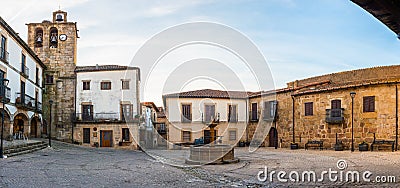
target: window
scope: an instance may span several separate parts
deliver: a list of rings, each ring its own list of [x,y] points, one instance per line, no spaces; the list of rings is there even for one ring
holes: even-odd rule
[[[190,122],[192,121],[191,106],[190,104],[182,104],[182,122]]]
[[[125,90],[129,89],[129,81],[123,80],[122,81],[122,89]]]
[[[6,62],[8,62],[8,52],[6,50],[6,42],[7,38],[1,35],[1,39],[0,52],[0,59]]]
[[[129,142],[130,141],[130,137],[129,128],[122,128],[122,141],[125,142]]]
[[[331,117],[340,117],[342,116],[341,105],[341,100],[332,100],[331,103]]]
[[[54,79],[53,75],[46,74],[46,80],[45,78],[46,82],[44,83],[49,84],[54,84]]]
[[[21,84],[20,91],[21,103],[24,104],[25,104],[25,82],[21,81],[20,84]]]
[[[215,105],[205,105],[205,122],[209,122],[213,121],[216,117],[215,116]]]
[[[252,103],[251,108],[251,114],[250,112],[251,116],[251,121],[257,121],[258,119],[258,108],[257,103]]]
[[[133,120],[133,104],[121,104],[121,106],[122,118],[121,116],[122,121],[129,121]]]
[[[37,85],[39,85],[39,68],[36,67],[36,76],[35,80]]]
[[[264,108],[263,115],[264,119],[275,119],[276,115],[277,107],[277,101],[267,101],[265,102],[264,103]]]
[[[21,73],[22,73],[27,76],[29,75],[29,70],[26,66],[26,58],[25,54],[21,54]]]
[[[230,130],[229,133],[229,140],[231,141],[235,141],[236,139],[236,130]]]
[[[365,96],[367,97],[363,97],[363,112],[374,112],[375,110],[375,96]]]
[[[83,143],[85,143],[90,144],[90,128],[83,128]]]
[[[228,122],[237,122],[237,105],[229,105],[228,108]]]
[[[312,116],[313,114],[313,102],[309,102],[305,103],[305,116]]]
[[[90,90],[90,81],[82,81],[83,86],[83,90]]]
[[[164,123],[161,123],[159,126],[159,130],[162,131],[166,131],[166,127]]]
[[[191,131],[183,131],[182,134],[182,141],[185,142],[191,142]]]
[[[93,105],[82,105],[82,120],[85,121],[92,121],[93,119]]]
[[[109,81],[103,81],[105,82],[101,82],[101,90],[111,90],[111,82]]]

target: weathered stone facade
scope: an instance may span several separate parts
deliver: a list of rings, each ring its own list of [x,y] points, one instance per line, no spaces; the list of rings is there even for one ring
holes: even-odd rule
[[[400,66],[374,67],[373,68],[349,71],[325,75],[296,81],[289,83],[287,88],[276,90],[276,99],[278,103],[276,125],[272,123],[272,127],[276,126],[278,133],[278,139],[280,147],[289,147],[293,140],[293,118],[294,120],[294,142],[299,144],[301,148],[310,140],[319,140],[324,141],[324,148],[333,148],[336,141],[336,132],[339,139],[342,142],[345,149],[351,148],[351,120],[352,100],[349,92],[355,92],[354,103],[354,145],[357,150],[358,144],[364,141],[371,144],[375,134],[376,139],[385,140],[397,141],[396,131],[396,127],[398,123],[398,94],[397,89],[400,78]],[[332,109],[332,100],[340,100],[341,116],[344,119],[338,123],[328,123],[326,119],[328,110]],[[275,93],[250,97],[250,104],[254,102],[262,106],[263,101],[267,101],[275,97]],[[374,96],[373,107],[373,111],[367,113],[364,109],[364,97]],[[252,122],[250,121],[248,125],[249,138],[251,139],[258,122]],[[312,115],[306,115],[305,103],[309,103],[312,102]],[[264,141],[264,146],[271,146],[269,136]],[[261,115],[260,124],[264,126],[269,122],[263,122]],[[264,110],[260,107],[260,111]]]
[[[67,22],[67,13],[59,10],[60,11],[53,12],[53,21],[44,21],[41,23],[31,23],[27,24],[28,28],[28,44],[47,67],[45,74],[45,92],[43,96],[43,111],[44,119],[47,123],[47,125],[51,124],[52,132],[52,137],[62,140],[72,140],[72,115],[75,110],[74,99],[75,101],[75,81],[76,79],[74,71],[76,66],[77,44],[77,27],[75,22]],[[52,108],[52,121],[50,124],[49,111],[50,113],[49,99],[54,101]],[[57,20],[57,18],[61,18],[61,20]],[[52,36],[56,36],[56,38],[52,38]],[[37,39],[41,37],[41,43],[39,39]]]

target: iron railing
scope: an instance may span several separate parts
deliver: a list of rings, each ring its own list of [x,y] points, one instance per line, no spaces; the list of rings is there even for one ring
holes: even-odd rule
[[[5,99],[4,102],[9,102],[11,98],[11,89],[8,87],[4,85],[0,85],[0,101],[4,101],[2,100],[4,95],[5,98],[3,99]]]
[[[0,47],[0,60],[1,60],[7,63],[9,62],[9,52],[8,52],[2,47]]]
[[[335,124],[339,124],[344,122],[344,109],[340,108],[336,109],[326,109],[326,122],[328,123]]]
[[[206,117],[205,116],[203,112],[201,115],[202,119],[202,123],[218,122],[219,122],[220,118],[220,113],[215,113],[215,114],[214,116]]]
[[[102,112],[104,113],[74,113],[73,115],[74,119],[72,119],[76,122],[130,122],[135,121],[133,114],[130,115],[124,114],[121,117],[121,113],[112,112],[108,113]]]
[[[35,98],[32,97],[26,94],[16,93],[15,96],[16,96],[15,103],[18,107],[24,107],[30,109],[36,109],[36,102]]]
[[[21,64],[21,73],[26,76],[29,76],[29,69],[25,64]]]

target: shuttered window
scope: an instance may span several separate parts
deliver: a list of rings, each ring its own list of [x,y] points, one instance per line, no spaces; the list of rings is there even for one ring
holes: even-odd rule
[[[305,103],[305,116],[312,116],[313,114],[313,102],[309,102]]]
[[[363,97],[363,112],[374,112],[375,110],[375,96],[365,96],[367,97]]]
[[[189,104],[182,104],[182,122],[191,122],[192,118],[191,111],[191,105]]]
[[[83,143],[90,143],[90,128],[83,128]]]
[[[232,141],[236,140],[236,130],[230,130],[229,133],[229,140]]]
[[[183,131],[182,134],[182,138],[183,142],[191,142],[191,132],[189,131]]]

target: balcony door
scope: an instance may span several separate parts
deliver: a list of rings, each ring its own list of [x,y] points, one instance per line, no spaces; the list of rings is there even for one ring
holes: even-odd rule
[[[93,105],[82,105],[82,120],[86,121],[90,121],[93,120]]]
[[[331,117],[341,117],[341,100],[332,100],[331,103],[331,109],[332,109],[331,113]]]
[[[215,105],[205,105],[205,122],[211,122],[215,117]]]

